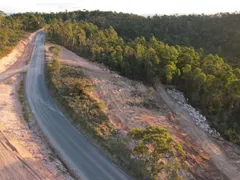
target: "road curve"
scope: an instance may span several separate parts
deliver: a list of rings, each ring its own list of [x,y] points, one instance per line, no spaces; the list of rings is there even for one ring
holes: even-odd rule
[[[44,68],[44,48],[45,34],[41,31],[37,36],[34,49],[32,54],[30,63],[29,68],[26,79],[26,94],[29,106],[33,114],[45,136],[47,137],[51,144],[55,149],[63,160],[67,163],[70,168],[74,170],[81,179],[86,180],[124,180],[131,179],[124,172],[115,165],[94,146],[82,135],[75,129],[62,113],[54,102],[50,96],[47,88],[45,83]]]

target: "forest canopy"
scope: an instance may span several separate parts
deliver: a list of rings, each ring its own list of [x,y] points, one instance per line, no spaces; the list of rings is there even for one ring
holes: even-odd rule
[[[172,15],[168,16],[166,15],[160,16],[156,15],[152,17],[145,17],[133,14],[111,12],[93,11],[76,11],[72,12],[68,12],[43,14],[45,21],[48,23],[55,18],[60,19],[64,21],[69,20],[74,21],[78,21],[82,20],[94,23],[100,28],[107,28],[112,26],[121,37],[126,40],[132,40],[143,35],[148,41],[153,35],[159,40],[170,45],[192,46],[197,49],[202,48],[207,52],[215,54],[216,53],[222,56],[230,62],[236,65],[239,65],[240,53],[240,13],[221,13],[213,15]]]
[[[44,26],[47,30],[49,40],[53,41],[70,49],[79,55],[104,64],[130,78],[140,80],[148,84],[154,85],[159,79],[166,84],[174,85],[188,97],[192,105],[200,109],[203,114],[207,116],[210,123],[215,128],[225,137],[229,140],[240,145],[240,65],[239,61],[240,57],[240,13],[226,13],[211,15],[180,15],[146,17],[130,14],[111,12],[91,11],[75,11],[73,12],[47,13],[34,13],[14,14],[10,16],[6,16],[2,11],[0,14],[0,56],[7,52],[20,38],[23,32],[36,30]]]
[[[30,31],[31,32],[39,29],[44,24],[42,24],[38,22],[43,22],[45,21],[40,21],[42,17],[41,18],[36,16],[32,13],[27,13],[20,16],[7,16],[4,12],[0,10],[0,58],[8,54],[19,41],[22,37],[23,38],[26,33],[26,31]]]
[[[4,56],[12,50],[12,49],[20,39],[22,37],[23,33],[23,32],[21,29],[22,24],[21,23],[18,19],[14,19],[11,17],[7,17],[5,13],[2,11],[0,11],[0,50],[0,58]]]
[[[48,27],[48,36],[49,40],[53,41],[70,49],[80,55],[88,58],[99,63],[103,63],[113,69],[130,78],[140,80],[148,84],[154,85],[156,81],[160,80],[164,83],[174,85],[179,89],[183,91],[193,105],[201,110],[203,114],[207,116],[212,126],[216,128],[223,135],[230,140],[238,144],[240,143],[240,138],[239,134],[240,130],[239,114],[240,106],[240,68],[233,68],[222,59],[219,55],[204,53],[203,49],[196,50],[190,46],[178,46],[180,45],[171,46],[160,41],[153,36],[148,40],[143,36],[127,41],[120,37],[114,28],[110,26],[109,28],[103,29],[92,23],[84,21],[74,21],[68,20],[66,21],[54,19]]]

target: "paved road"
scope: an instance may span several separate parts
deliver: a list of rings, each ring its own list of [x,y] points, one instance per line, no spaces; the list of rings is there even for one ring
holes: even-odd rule
[[[49,140],[51,144],[56,150],[59,154],[69,166],[71,168],[75,169],[76,173],[84,180],[123,180],[130,179],[126,174],[117,167],[97,149],[83,136],[75,129],[61,112],[51,98],[48,91],[45,83],[44,74],[44,45],[45,35],[42,31],[37,37],[30,64],[26,80],[26,94],[30,108],[34,115],[40,127],[44,134]]]

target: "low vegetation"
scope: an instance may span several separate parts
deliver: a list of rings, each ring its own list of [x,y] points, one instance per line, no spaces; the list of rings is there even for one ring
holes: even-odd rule
[[[149,137],[155,134],[156,140],[146,143],[146,147],[152,146],[155,150],[160,152],[160,147],[162,147],[162,153],[157,157],[160,161],[164,156],[160,156],[164,154],[169,158],[164,157],[165,161],[164,165],[159,161],[155,161],[149,164],[148,157],[153,157],[156,152],[148,151],[139,151],[137,155],[136,150],[143,145],[137,146],[133,149],[128,146],[134,140],[137,142],[146,142],[146,139],[138,139],[135,137],[140,137],[140,130],[133,130],[126,139],[119,134],[119,131],[112,126],[107,115],[106,115],[103,101],[97,100],[90,95],[93,91],[90,78],[89,80],[84,74],[80,67],[73,67],[60,65],[55,52],[55,56],[53,53],[53,61],[47,64],[48,83],[52,93],[61,105],[61,106],[70,118],[75,126],[88,137],[119,165],[132,175],[138,179],[142,179],[146,178],[150,179],[154,179],[159,173],[164,171],[168,176],[173,178],[178,179],[178,171],[180,167],[182,167],[181,163],[174,165],[166,162],[178,162],[175,152],[176,152],[175,143],[166,129],[158,127],[151,127],[141,132],[145,134],[152,129],[153,134],[149,134]],[[49,48],[52,52],[59,51],[53,47]],[[180,145],[178,143],[176,147],[183,152]],[[153,144],[158,144],[158,150]],[[134,158],[130,157],[134,154]],[[142,138],[145,137],[142,133]]]
[[[18,96],[19,100],[22,105],[22,110],[23,116],[25,121],[28,122],[29,120],[29,115],[27,105],[24,99],[24,83],[23,79],[20,83],[20,86],[18,90]]]
[[[56,45],[55,46],[51,46],[49,49],[49,50],[53,55],[54,58],[56,58],[60,56],[61,51],[61,47]]]

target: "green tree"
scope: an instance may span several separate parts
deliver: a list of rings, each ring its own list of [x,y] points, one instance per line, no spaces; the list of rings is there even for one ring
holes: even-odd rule
[[[175,179],[179,179],[178,172],[180,168],[180,160],[186,155],[181,146],[181,145],[175,142],[166,129],[158,126],[150,126],[143,130],[141,129],[132,129],[128,136],[134,139],[137,143],[133,150],[133,154],[135,158],[143,160],[149,166],[151,174],[149,178],[152,179],[157,179],[159,173],[167,173],[170,177],[168,178]]]

